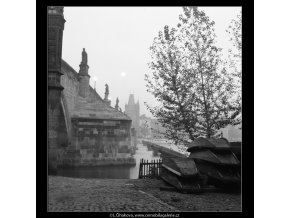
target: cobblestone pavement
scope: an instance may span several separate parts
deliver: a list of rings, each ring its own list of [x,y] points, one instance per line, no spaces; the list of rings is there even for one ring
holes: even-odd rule
[[[194,194],[185,194],[173,191],[160,191],[160,187],[165,186],[165,184],[162,180],[152,179],[131,180],[127,179],[82,179],[53,176],[49,176],[49,189],[48,212],[68,212],[72,211],[93,212],[128,212],[133,211],[144,212],[155,211],[153,212],[188,211],[241,211],[241,195],[230,193],[203,193],[198,195]]]
[[[150,194],[164,202],[175,207],[176,208],[181,211],[236,211],[238,212],[242,210],[241,205],[241,196],[240,192],[236,193],[226,193],[216,190],[209,191],[199,194],[187,194],[174,191],[160,191],[160,187],[166,187],[166,184],[162,180],[152,179],[146,179],[142,180],[135,180],[134,184],[136,188]]]
[[[101,212],[101,211],[110,212],[141,211],[139,212],[156,211],[160,212],[173,211],[178,211],[178,210],[156,198],[152,195],[137,189],[135,185],[130,182],[133,180],[123,179],[81,179],[62,177],[49,176],[49,183],[48,212]]]

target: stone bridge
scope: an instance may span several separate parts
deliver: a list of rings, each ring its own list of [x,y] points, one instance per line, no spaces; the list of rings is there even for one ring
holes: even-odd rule
[[[84,48],[81,54],[82,55],[79,72],[77,72],[66,62],[61,58],[62,50],[62,38],[65,20],[63,14],[63,7],[59,6],[50,6],[48,9],[48,136],[49,164],[51,168],[55,168],[62,160],[62,156],[65,150],[75,151],[80,155],[90,153],[90,158],[123,158],[129,154],[132,145],[131,138],[131,118],[122,112],[118,106],[112,107],[109,98],[109,86],[106,84],[105,98],[101,98],[99,94],[90,86],[90,79],[87,53]],[[94,152],[80,152],[81,149],[88,149]]]

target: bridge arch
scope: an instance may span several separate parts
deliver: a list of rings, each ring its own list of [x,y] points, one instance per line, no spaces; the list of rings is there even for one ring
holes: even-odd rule
[[[71,140],[71,121],[69,112],[67,102],[65,98],[65,96],[63,92],[61,94],[61,100],[60,98],[61,106],[61,107],[65,123],[65,127],[67,136],[67,141],[68,145],[70,144]]]

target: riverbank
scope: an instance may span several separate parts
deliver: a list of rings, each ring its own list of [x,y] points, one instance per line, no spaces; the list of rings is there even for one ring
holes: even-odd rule
[[[205,193],[198,195],[181,193],[169,191],[160,191],[160,187],[166,186],[162,180],[152,179],[144,179],[140,180],[136,179],[84,179],[53,176],[49,176],[48,181],[49,185],[48,190],[48,211],[51,212],[76,212],[80,211],[87,212],[126,212],[133,211],[143,212],[192,211],[241,211],[241,194],[219,193]]]

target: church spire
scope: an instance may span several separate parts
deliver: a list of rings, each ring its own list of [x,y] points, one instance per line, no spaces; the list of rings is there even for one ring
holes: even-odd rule
[[[135,103],[134,99],[134,95],[132,94],[130,94],[129,98],[128,105],[134,105]]]

